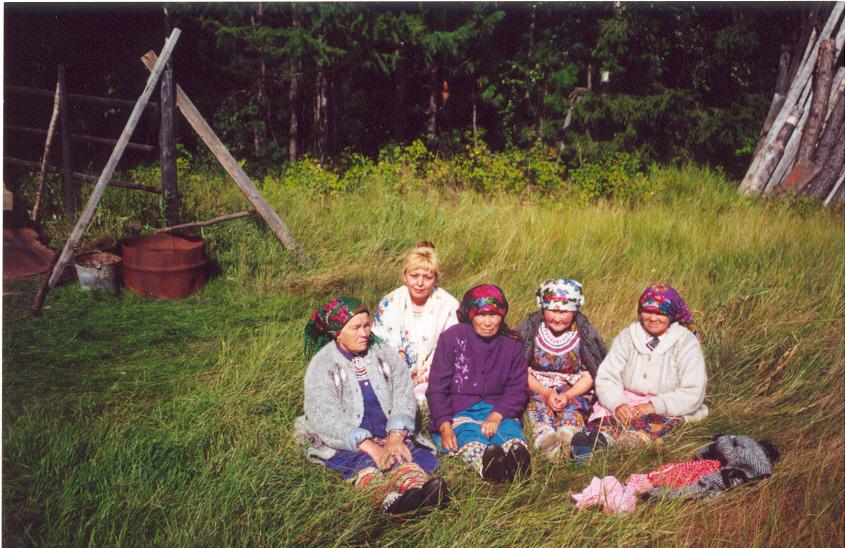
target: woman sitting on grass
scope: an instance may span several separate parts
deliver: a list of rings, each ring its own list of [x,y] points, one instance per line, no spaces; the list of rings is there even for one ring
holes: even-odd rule
[[[425,394],[435,347],[440,333],[457,323],[456,310],[460,304],[454,297],[436,285],[440,274],[440,263],[434,247],[430,242],[422,241],[407,253],[402,276],[405,285],[388,294],[381,299],[373,321],[373,333],[396,349],[407,364],[414,382],[414,392],[419,404],[426,405]]]
[[[407,369],[394,350],[373,341],[368,309],[356,298],[342,297],[327,303],[313,314],[305,329],[305,355],[311,359],[305,375],[304,416],[298,419],[297,430],[309,440],[308,458],[339,472],[345,480],[362,489],[370,484],[383,512],[391,514],[405,513],[445,502],[448,488],[442,478],[428,478],[440,465],[432,442],[414,436],[414,418],[417,407]]]
[[[595,405],[587,427],[588,434],[578,433],[572,440],[574,455],[584,457],[592,447],[619,444],[638,444],[660,439],[680,422],[698,420],[706,416],[708,410],[704,403],[707,376],[704,358],[692,317],[683,299],[672,287],[656,283],[645,290],[639,300],[638,307],[639,321],[632,323],[614,339],[610,351],[599,367],[595,384],[599,402]]]
[[[519,335],[505,325],[508,304],[501,290],[493,285],[482,285],[473,288],[464,295],[458,314],[459,323],[445,331],[439,339],[432,366],[427,394],[430,411],[430,430],[441,451],[460,456],[485,479],[494,483],[511,482],[530,475],[530,457],[522,431],[522,416],[528,395],[526,364]]]
[[[571,440],[575,434],[584,431],[591,406],[593,381],[599,365],[607,354],[606,344],[585,316],[578,311],[584,303],[582,285],[576,281],[564,278],[547,280],[541,283],[535,293],[539,310],[523,320],[516,329],[523,339],[526,360],[529,365],[528,385],[532,392],[527,410],[528,418],[533,428],[535,448],[552,459],[561,447],[569,454]]]

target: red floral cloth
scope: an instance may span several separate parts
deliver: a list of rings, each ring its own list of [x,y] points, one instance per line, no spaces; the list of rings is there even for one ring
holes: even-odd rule
[[[662,486],[675,488],[679,488],[693,483],[703,476],[720,470],[722,464],[716,460],[699,460],[679,463],[667,464],[648,474],[633,474],[626,483],[629,488],[640,494],[654,487]]]

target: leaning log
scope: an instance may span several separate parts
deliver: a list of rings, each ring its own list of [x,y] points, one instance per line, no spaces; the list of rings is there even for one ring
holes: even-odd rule
[[[841,124],[840,138],[838,145],[834,147],[834,151],[829,157],[825,165],[821,166],[821,171],[805,191],[805,194],[816,199],[823,200],[829,195],[837,182],[837,178],[844,166],[844,153],[846,150],[844,140],[844,135]]]
[[[796,107],[788,117],[775,139],[760,155],[759,168],[751,175],[748,173],[744,183],[746,186],[745,194],[760,195],[777,166],[784,153],[785,145],[792,134],[801,115],[801,111]]]
[[[834,40],[825,40],[821,43],[817,63],[817,69],[813,81],[813,99],[810,106],[808,118],[803,131],[796,157],[797,164],[803,160],[812,160],[817,143],[819,139],[825,117],[827,113],[828,101],[831,89],[835,44]]]
[[[35,197],[35,200],[32,212],[32,221],[37,222],[42,197],[46,181],[46,168],[53,138],[56,131],[56,123],[58,116],[60,107],[61,85],[57,82],[54,100],[54,105],[53,110],[48,128],[44,152],[40,168],[39,180]]]
[[[836,183],[835,187],[824,202],[826,206],[836,205],[844,201],[844,190],[846,187],[846,173],[842,167],[841,171]]]

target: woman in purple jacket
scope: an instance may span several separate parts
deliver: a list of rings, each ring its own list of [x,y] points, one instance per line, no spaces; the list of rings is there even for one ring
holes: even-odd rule
[[[464,294],[458,313],[459,324],[450,327],[439,338],[430,373],[429,385],[426,393],[430,410],[430,431],[440,451],[452,455],[459,455],[485,479],[494,483],[512,482],[530,475],[530,457],[522,430],[522,417],[529,395],[526,371],[526,361],[521,337],[508,327],[504,320],[508,310],[508,304],[501,290],[496,285],[480,285]]]

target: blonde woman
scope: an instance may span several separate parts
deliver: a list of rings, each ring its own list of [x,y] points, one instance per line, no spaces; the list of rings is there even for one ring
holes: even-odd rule
[[[425,392],[428,385],[429,373],[438,339],[443,331],[459,322],[455,313],[459,307],[458,301],[450,294],[436,285],[440,275],[440,262],[433,244],[422,240],[407,253],[402,274],[404,285],[383,297],[380,301],[373,320],[373,333],[397,351],[408,366],[414,382],[414,394],[421,406],[426,404]]]

